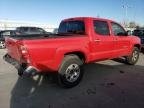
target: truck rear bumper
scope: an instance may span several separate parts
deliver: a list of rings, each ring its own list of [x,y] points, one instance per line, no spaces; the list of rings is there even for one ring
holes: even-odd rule
[[[15,59],[11,58],[12,57],[7,54],[3,57],[5,61],[13,65],[18,71],[18,75],[22,76],[23,75],[27,75],[32,76],[36,75],[39,71],[40,70],[35,67],[31,65],[28,65],[24,63],[25,64],[19,64]]]
[[[23,74],[28,75],[32,75],[32,76],[36,75],[39,71],[36,67],[32,66],[27,66],[25,70],[24,69]]]

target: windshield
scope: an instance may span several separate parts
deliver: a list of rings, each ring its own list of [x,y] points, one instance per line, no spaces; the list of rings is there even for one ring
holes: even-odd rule
[[[85,25],[83,21],[69,21],[67,22],[62,22],[59,27],[58,32],[59,34],[63,33],[61,34],[69,34],[67,33],[72,34],[85,34]]]

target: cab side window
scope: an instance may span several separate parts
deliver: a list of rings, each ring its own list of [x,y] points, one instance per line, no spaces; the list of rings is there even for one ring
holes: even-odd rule
[[[111,24],[113,32],[115,36],[126,36],[126,32],[119,24],[115,23],[112,22]]]
[[[110,35],[109,27],[107,22],[105,21],[100,21],[94,20],[93,23],[94,25],[94,29],[95,33],[103,36],[107,36]]]

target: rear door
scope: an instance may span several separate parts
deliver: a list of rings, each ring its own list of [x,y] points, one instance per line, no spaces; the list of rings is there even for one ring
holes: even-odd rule
[[[126,32],[122,26],[114,22],[111,22],[112,34],[114,36],[114,40],[116,48],[116,55],[121,56],[127,55],[129,51],[130,44],[129,37],[128,37]]]
[[[93,54],[95,55],[93,55],[96,60],[108,59],[109,58],[113,57],[113,53],[115,49],[114,40],[113,42],[114,37],[112,36],[111,36],[110,32],[110,28],[108,22],[106,21],[95,20],[93,21],[94,29],[94,36],[93,49],[94,53]]]

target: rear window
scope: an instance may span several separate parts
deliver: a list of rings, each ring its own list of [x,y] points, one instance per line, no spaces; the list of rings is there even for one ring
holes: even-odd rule
[[[70,21],[66,22],[62,22],[59,27],[58,32],[59,33],[64,33],[77,34],[85,34],[85,25],[83,21]]]
[[[37,32],[37,29],[35,28],[29,28],[30,30],[30,32]]]
[[[43,33],[47,32],[41,28],[37,28],[37,31]]]
[[[23,32],[28,32],[29,30],[29,28],[25,27],[24,27],[17,28],[18,31]]]

